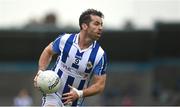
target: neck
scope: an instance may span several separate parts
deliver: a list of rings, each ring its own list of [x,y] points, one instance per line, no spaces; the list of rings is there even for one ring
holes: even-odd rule
[[[79,39],[78,42],[79,40],[78,44],[81,49],[85,49],[89,47],[94,41],[90,38],[89,38],[88,34],[82,31],[81,30],[80,35],[78,39]]]

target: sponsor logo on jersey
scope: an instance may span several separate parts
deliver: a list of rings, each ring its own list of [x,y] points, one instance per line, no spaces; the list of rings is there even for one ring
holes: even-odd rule
[[[84,79],[87,79],[88,75],[88,73],[78,71],[77,69],[70,67],[69,68],[66,64],[62,63],[61,63],[63,70],[64,68],[63,72],[64,70],[72,73],[78,75]],[[91,63],[91,65],[92,65],[92,64]]]

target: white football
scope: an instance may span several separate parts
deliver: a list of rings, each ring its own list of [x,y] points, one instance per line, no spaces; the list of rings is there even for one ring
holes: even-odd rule
[[[41,72],[37,78],[37,85],[40,89],[40,91],[42,91],[44,93],[48,94],[52,93],[57,92],[61,85],[61,82],[59,77],[55,72],[50,70],[45,70],[47,71],[43,71],[42,74]]]

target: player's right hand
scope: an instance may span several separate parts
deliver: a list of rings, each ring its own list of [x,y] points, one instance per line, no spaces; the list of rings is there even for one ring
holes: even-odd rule
[[[34,83],[33,81],[34,84],[34,87],[37,88],[37,73],[34,79]]]
[[[34,87],[37,88],[38,88],[37,83],[37,77],[40,76],[38,75],[44,71],[40,70],[39,70],[36,75],[34,79]]]

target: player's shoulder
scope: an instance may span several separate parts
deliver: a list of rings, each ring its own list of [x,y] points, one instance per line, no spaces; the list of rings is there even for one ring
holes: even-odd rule
[[[76,35],[73,33],[62,33],[61,35],[60,33],[58,37],[65,38],[67,38],[71,36],[72,35]]]
[[[61,41],[65,41],[71,36],[75,36],[77,34],[73,33],[63,33],[57,36],[59,37],[56,37],[61,39]]]

